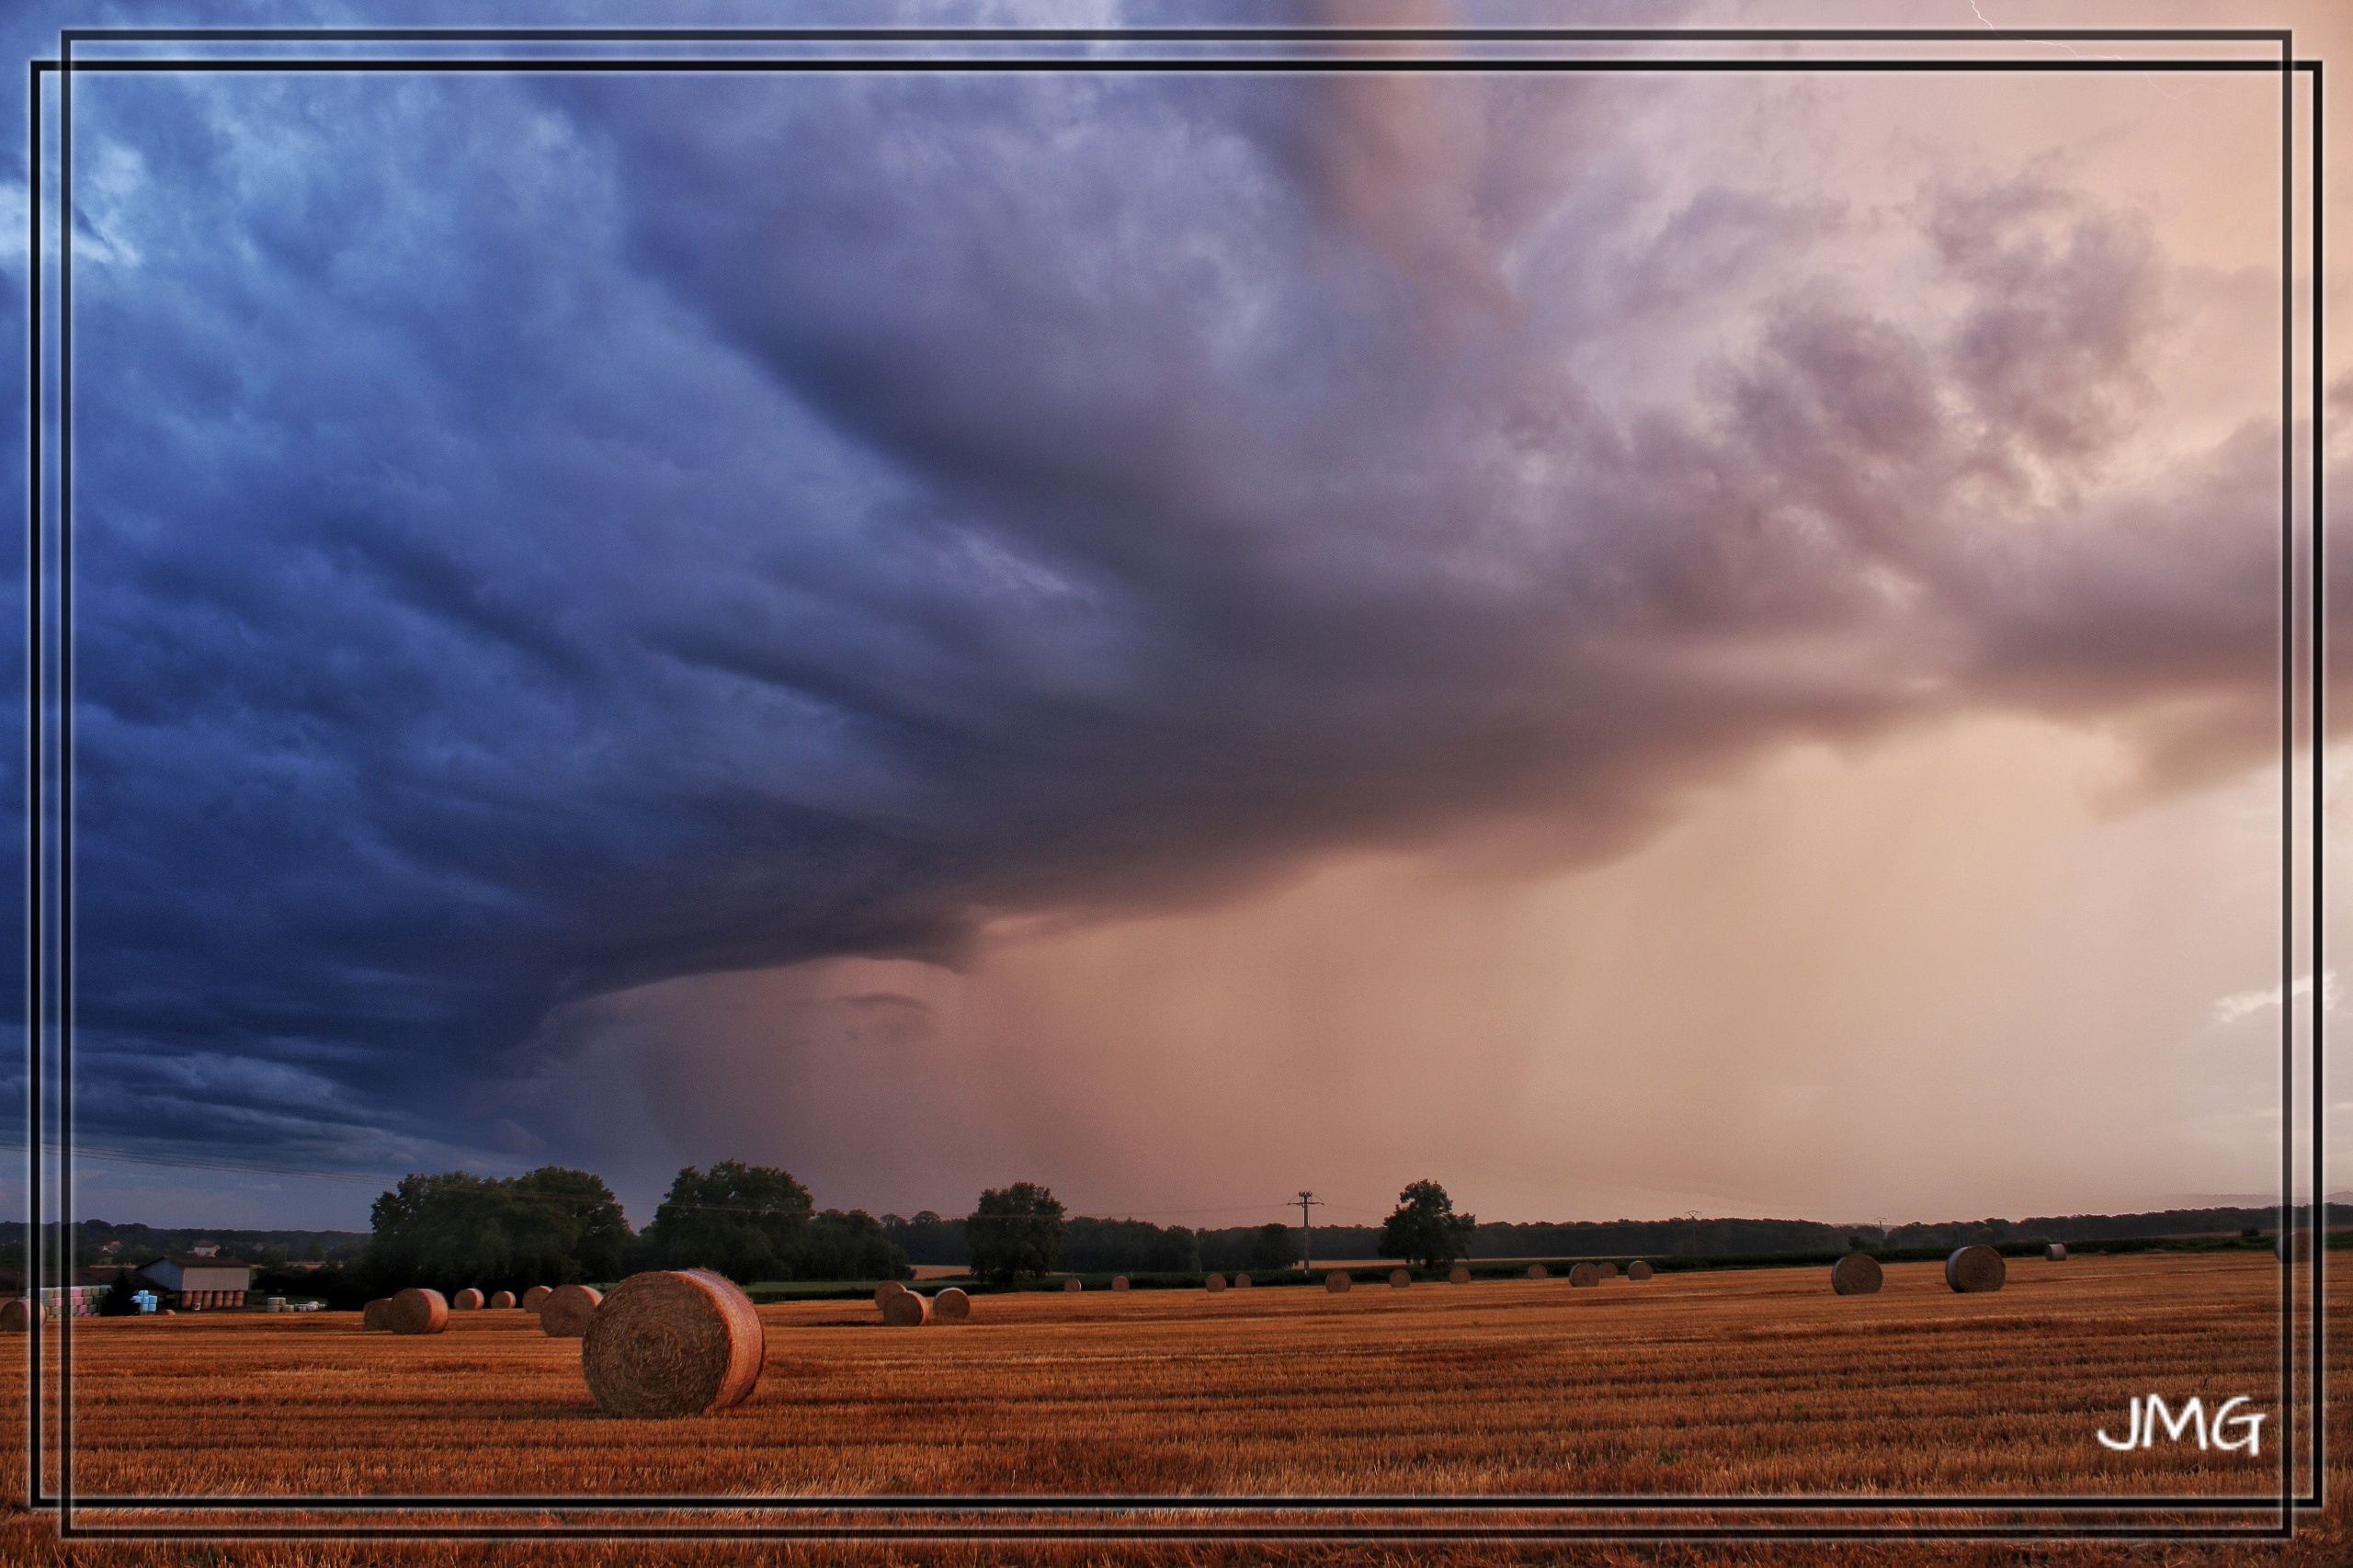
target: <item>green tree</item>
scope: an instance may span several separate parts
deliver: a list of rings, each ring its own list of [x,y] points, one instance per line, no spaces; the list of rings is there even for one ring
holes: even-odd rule
[[[515,1178],[479,1177],[464,1172],[409,1176],[377,1199],[370,1211],[373,1232],[356,1275],[364,1286],[381,1293],[417,1284],[448,1291],[472,1286],[490,1291],[615,1278],[629,1231],[619,1202],[602,1179],[589,1173],[549,1166]]]
[[[1471,1235],[1476,1225],[1475,1216],[1455,1214],[1450,1198],[1438,1183],[1427,1179],[1414,1182],[1401,1191],[1399,1207],[1385,1221],[1380,1242],[1381,1256],[1409,1259],[1433,1270],[1466,1255]]]
[[[1300,1257],[1300,1248],[1292,1239],[1288,1226],[1278,1221],[1260,1225],[1252,1235],[1245,1267],[1256,1271],[1277,1271],[1290,1267]]]
[[[1001,1284],[1020,1277],[1038,1277],[1051,1270],[1068,1231],[1063,1206],[1046,1187],[1017,1181],[1006,1189],[985,1189],[965,1224],[972,1270]]]
[[[811,1223],[813,1207],[811,1192],[783,1169],[722,1160],[706,1173],[690,1166],[680,1171],[644,1233],[651,1262],[659,1267],[709,1268],[739,1282],[794,1278],[793,1258]]]

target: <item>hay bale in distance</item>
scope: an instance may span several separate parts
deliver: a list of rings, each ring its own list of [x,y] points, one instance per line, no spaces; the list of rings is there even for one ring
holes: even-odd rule
[[[1956,1249],[1947,1259],[1945,1268],[1947,1282],[1954,1291],[1963,1293],[1988,1293],[2001,1290],[2006,1280],[2006,1264],[2000,1254],[1992,1246],[1980,1244]]]
[[[1409,1270],[1403,1267],[1392,1270],[1388,1278],[1389,1284],[1394,1289],[1406,1289],[1412,1284],[1412,1277]]]
[[[971,1301],[968,1293],[960,1288],[950,1286],[941,1289],[933,1298],[931,1303],[931,1321],[941,1323],[962,1323],[970,1320]]]
[[[602,1300],[601,1294],[593,1287],[573,1284],[558,1288],[541,1304],[539,1314],[544,1334],[551,1337],[583,1337]]]
[[[449,1304],[438,1290],[411,1287],[395,1294],[384,1307],[383,1324],[392,1333],[409,1335],[437,1334],[447,1329],[449,1312]]]
[[[487,1304],[491,1309],[506,1310],[516,1308],[517,1299],[511,1291],[500,1290],[491,1297]]]
[[[711,1414],[738,1403],[753,1392],[764,1362],[764,1335],[756,1311],[741,1289],[721,1275],[697,1270],[639,1273],[617,1285],[593,1315],[583,1341],[582,1368],[599,1409],[618,1416],[668,1417]]]
[[[1126,1276],[1118,1276],[1111,1281],[1111,1289],[1117,1292],[1126,1292],[1131,1289],[1130,1280]]]
[[[1619,1267],[1612,1261],[1603,1260],[1597,1263],[1597,1273],[1600,1279],[1607,1280],[1618,1278],[1620,1274]]]
[[[1327,1292],[1335,1294],[1346,1293],[1352,1289],[1353,1280],[1346,1270],[1332,1270],[1324,1276],[1324,1285]]]
[[[535,1285],[526,1291],[518,1303],[523,1310],[536,1313],[553,1292],[545,1285]]]
[[[1449,1275],[1449,1282],[1455,1284],[1469,1283],[1472,1276],[1467,1266],[1457,1262],[1450,1269]]]
[[[1084,1288],[1083,1281],[1074,1277],[1066,1278],[1063,1289],[1065,1293],[1074,1293],[1083,1291]]]
[[[1602,1277],[1598,1266],[1591,1261],[1582,1261],[1574,1265],[1568,1273],[1568,1281],[1573,1288],[1586,1288],[1598,1286]]]
[[[1545,1266],[1540,1263],[1529,1266],[1526,1271],[1526,1278],[1535,1281],[1549,1278],[1549,1272]]]
[[[28,1333],[30,1322],[30,1310],[25,1299],[18,1297],[0,1305],[0,1332],[14,1333]]]
[[[1241,1273],[1236,1275],[1233,1280],[1233,1286],[1238,1289],[1250,1288],[1253,1283],[1251,1276],[1246,1273]]]
[[[2046,1259],[2050,1261],[2066,1261],[2068,1255],[2065,1244],[2052,1243],[2046,1245]]]
[[[364,1305],[361,1324],[363,1331],[382,1332],[390,1330],[386,1314],[391,1304],[389,1298],[369,1301]]]
[[[880,1306],[884,1324],[891,1326],[920,1326],[931,1320],[932,1301],[918,1292],[904,1290],[882,1298]]]
[[[1206,1276],[1203,1284],[1204,1290],[1210,1293],[1221,1293],[1227,1288],[1227,1282],[1222,1275],[1211,1273]]]
[[[885,1280],[876,1287],[873,1298],[879,1308],[890,1296],[904,1292],[905,1288],[901,1282],[894,1280]]]
[[[1883,1271],[1876,1259],[1864,1253],[1853,1252],[1838,1260],[1832,1269],[1832,1286],[1835,1293],[1843,1296],[1878,1293],[1883,1284]]]
[[[1636,1260],[1629,1264],[1625,1275],[1631,1281],[1643,1281],[1652,1278],[1654,1271],[1652,1267],[1644,1260]]]
[[[478,1310],[483,1307],[485,1298],[479,1289],[469,1287],[459,1291],[449,1302],[451,1311],[466,1311]]]

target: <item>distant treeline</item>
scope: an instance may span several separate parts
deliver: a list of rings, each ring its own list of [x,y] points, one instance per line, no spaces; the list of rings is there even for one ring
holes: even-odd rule
[[[114,1224],[98,1219],[74,1221],[77,1261],[85,1265],[119,1262],[136,1265],[187,1252],[198,1244],[215,1244],[222,1254],[263,1265],[331,1262],[358,1256],[369,1241],[369,1233],[327,1230],[269,1230],[152,1227],[138,1223]],[[21,1259],[26,1226],[22,1220],[0,1221],[0,1256],[13,1262]],[[42,1227],[53,1252],[57,1228],[53,1221]]]

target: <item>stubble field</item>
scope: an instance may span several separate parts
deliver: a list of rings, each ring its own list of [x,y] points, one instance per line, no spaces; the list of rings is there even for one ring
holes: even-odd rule
[[[871,1306],[823,1303],[765,1307],[766,1370],[750,1402],[721,1415],[665,1423],[607,1418],[588,1400],[575,1341],[549,1340],[521,1312],[460,1313],[447,1335],[415,1340],[359,1333],[351,1315],[195,1317],[76,1324],[74,1441],[75,1494],[824,1494],[894,1493],[1958,1494],[2260,1493],[2277,1488],[2278,1266],[2259,1256],[2013,1261],[2005,1291],[1954,1296],[1934,1265],[1893,1265],[1879,1296],[1836,1298],[1822,1269],[1715,1272],[1575,1290],[1560,1281],[1316,1290],[980,1297],[971,1324],[886,1329]],[[200,1562],[578,1561],[905,1560],[1215,1561],[1275,1550],[1233,1543],[1022,1548],[879,1547],[449,1542],[401,1546],[312,1542],[230,1548]],[[2130,1399],[2154,1392],[2174,1402],[2245,1394],[2270,1415],[2260,1459],[2181,1443],[2116,1454],[2093,1435],[2125,1431]],[[2066,1549],[2072,1560],[2281,1561],[2279,1548],[2114,1548]],[[1579,1548],[1581,1561],[1733,1560],[1723,1549]],[[183,1562],[184,1545],[75,1544],[73,1560]],[[2342,1503],[2288,1560],[2333,1562],[2346,1542]],[[2021,1548],[1872,1548],[1909,1558],[2009,1562]],[[52,1553],[46,1521],[18,1515],[7,1543]],[[1826,1548],[1741,1548],[1740,1561],[1810,1562]],[[1384,1561],[1404,1550],[1369,1544],[1311,1554]],[[1509,1554],[1493,1541],[1437,1550],[1464,1562]]]

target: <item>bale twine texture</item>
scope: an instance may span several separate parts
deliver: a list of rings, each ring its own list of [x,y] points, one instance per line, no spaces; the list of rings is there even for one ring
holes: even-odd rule
[[[1472,1278],[1471,1272],[1466,1266],[1457,1263],[1450,1270],[1449,1276],[1449,1282],[1455,1284],[1469,1283]]]
[[[500,1290],[489,1298],[488,1306],[493,1309],[506,1310],[515,1308],[517,1304],[517,1298],[511,1291]]]
[[[1327,1291],[1335,1294],[1345,1293],[1351,1290],[1353,1282],[1351,1278],[1345,1270],[1336,1270],[1325,1274],[1324,1284]]]
[[[2006,1264],[2000,1254],[1990,1245],[1975,1244],[1956,1249],[1948,1258],[1945,1268],[1947,1282],[1954,1291],[1964,1293],[1985,1293],[2001,1290],[2006,1278]]]
[[[1223,1275],[1211,1274],[1204,1278],[1204,1290],[1211,1293],[1222,1292],[1228,1286]]]
[[[941,1289],[931,1301],[932,1321],[941,1323],[961,1323],[969,1321],[971,1313],[971,1298],[962,1289],[950,1286]]]
[[[542,1302],[539,1314],[544,1335],[552,1337],[583,1337],[602,1300],[601,1293],[592,1287],[573,1284],[558,1288]]]
[[[447,1328],[449,1313],[449,1304],[438,1290],[410,1287],[399,1292],[385,1304],[383,1321],[388,1331],[400,1335],[426,1335],[443,1332]]]
[[[535,1285],[524,1293],[519,1304],[525,1311],[538,1312],[552,1292],[550,1288],[543,1285]]]
[[[1111,1283],[1111,1289],[1117,1292],[1126,1292],[1131,1288],[1128,1278],[1124,1276],[1115,1277]]]
[[[1526,1278],[1535,1280],[1540,1280],[1549,1278],[1549,1271],[1541,1263],[1529,1266],[1526,1272]]]
[[[1832,1271],[1832,1285],[1835,1293],[1842,1296],[1878,1293],[1883,1282],[1883,1272],[1878,1261],[1864,1253],[1849,1253],[1835,1265]]]
[[[2046,1246],[2046,1258],[2050,1261],[2065,1261],[2068,1256],[2066,1246],[2063,1244],[2052,1243]]]
[[[932,1301],[916,1291],[902,1290],[881,1299],[880,1306],[884,1324],[891,1326],[921,1326],[931,1320]]]
[[[617,1285],[593,1315],[583,1341],[583,1370],[598,1408],[618,1416],[668,1417],[711,1414],[734,1405],[749,1395],[756,1385],[764,1359],[764,1336],[758,1314],[744,1290],[720,1274],[697,1270],[639,1273]]]
[[[1410,1271],[1404,1268],[1398,1268],[1391,1271],[1388,1283],[1394,1289],[1404,1289],[1410,1287],[1413,1279]]]
[[[1569,1271],[1568,1279],[1572,1288],[1585,1288],[1597,1286],[1602,1278],[1598,1266],[1589,1260],[1574,1264]]]
[[[478,1310],[483,1307],[485,1299],[483,1292],[478,1289],[470,1287],[460,1290],[449,1302],[450,1309],[456,1311],[466,1311]]]
[[[1646,1280],[1653,1277],[1654,1269],[1646,1261],[1637,1260],[1629,1265],[1626,1273],[1628,1279],[1635,1281]]]

